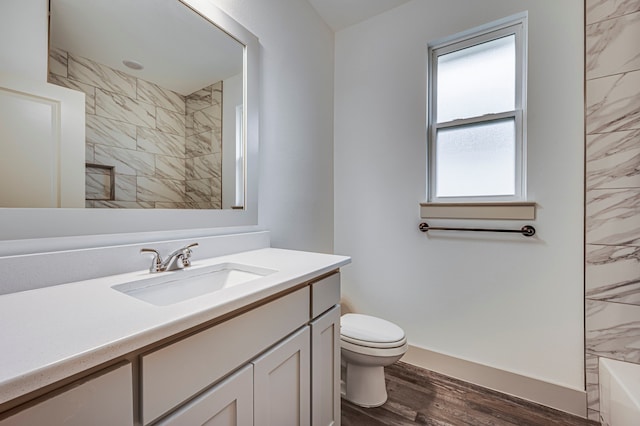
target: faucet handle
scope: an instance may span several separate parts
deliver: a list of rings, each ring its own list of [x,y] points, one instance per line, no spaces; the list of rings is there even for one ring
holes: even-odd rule
[[[150,272],[153,273],[162,271],[162,260],[160,254],[157,250],[150,248],[142,248],[139,253],[149,253],[153,254],[153,257],[151,265],[149,269]]]
[[[197,243],[191,243],[183,248],[182,262],[184,267],[187,267],[191,265],[191,255],[192,251],[191,248],[200,245]]]

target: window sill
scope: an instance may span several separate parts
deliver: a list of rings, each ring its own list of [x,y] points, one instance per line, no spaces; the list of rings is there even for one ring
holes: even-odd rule
[[[420,204],[420,218],[466,219],[505,220],[534,220],[536,215],[536,202],[497,202],[475,203],[434,203],[424,202]]]

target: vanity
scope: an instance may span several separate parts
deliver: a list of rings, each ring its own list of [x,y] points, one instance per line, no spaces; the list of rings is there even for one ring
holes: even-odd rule
[[[146,270],[64,284],[0,296],[0,323],[8,325],[0,331],[3,349],[0,370],[0,426],[50,424],[87,425],[211,424],[238,425],[327,425],[340,423],[339,367],[340,268],[350,262],[349,257],[269,248],[255,250],[199,260],[183,270],[151,274]],[[223,275],[230,281],[211,290],[192,290],[208,279],[217,283]],[[185,299],[182,295],[191,291],[196,295]]]
[[[327,425],[340,423],[339,367],[340,268],[350,262],[348,257],[271,248],[258,223],[258,143],[260,63],[258,38],[209,0],[144,1],[91,2],[92,13],[63,7],[87,5],[80,1],[13,2],[2,6],[3,22],[18,22],[16,36],[30,35],[34,48],[13,50],[8,65],[32,58],[38,69],[29,78],[2,63],[0,71],[0,110],[11,113],[0,139],[18,141],[14,158],[4,145],[0,175],[10,186],[0,189],[0,218],[4,224],[0,233],[0,425],[146,425],[159,424],[290,425]],[[202,28],[187,18],[208,26],[175,52],[192,52],[201,36],[228,39],[219,45],[208,41],[203,56],[235,67],[214,78],[214,66],[203,70],[209,80],[194,88],[181,90],[152,76],[120,68],[133,60],[152,72],[154,61],[141,56],[156,49],[143,46],[130,53],[124,50],[136,44],[127,34],[143,34],[157,45],[169,45],[136,26],[146,20],[177,40],[188,28]],[[195,261],[187,269],[153,274],[143,267],[139,244],[152,240],[165,254],[176,241],[200,243]],[[84,41],[110,15],[116,28],[103,31],[111,41],[125,35],[121,45],[78,49],[63,40]],[[234,119],[230,124],[220,122],[218,93],[233,110],[222,115]],[[201,134],[210,134],[223,145],[199,144]],[[196,81],[195,76],[183,74],[171,79],[181,83]],[[100,55],[114,48],[119,53],[114,63]],[[205,175],[202,169],[214,159],[218,168]],[[86,27],[84,33],[64,36],[63,31]],[[233,47],[229,62],[221,54],[230,43]],[[211,93],[211,103],[201,102],[202,92]],[[141,18],[134,19],[134,6],[140,6]],[[131,31],[123,31],[127,23],[135,25]],[[173,57],[171,64],[188,63]],[[101,191],[89,190],[96,181]],[[118,78],[98,79],[104,73]],[[236,152],[230,163],[224,156]],[[98,2],[105,10],[95,13]],[[99,23],[87,21],[95,14]],[[174,94],[183,95],[177,105]],[[22,185],[38,182],[32,189]]]

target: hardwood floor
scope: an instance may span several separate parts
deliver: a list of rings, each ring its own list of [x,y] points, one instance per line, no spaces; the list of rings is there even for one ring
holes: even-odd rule
[[[364,409],[342,399],[342,426],[388,426],[423,425],[437,426],[486,425],[550,426],[555,425],[577,426],[598,425],[598,423],[481,387],[399,362],[386,368],[388,400],[382,407]]]

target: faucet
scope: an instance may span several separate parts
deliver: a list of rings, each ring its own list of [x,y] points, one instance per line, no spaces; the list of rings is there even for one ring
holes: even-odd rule
[[[158,251],[151,248],[142,248],[140,253],[149,253],[153,254],[153,257],[151,265],[149,269],[150,273],[178,270],[191,266],[191,261],[192,247],[198,246],[198,243],[192,243],[176,250],[169,255],[166,260],[163,261]]]

